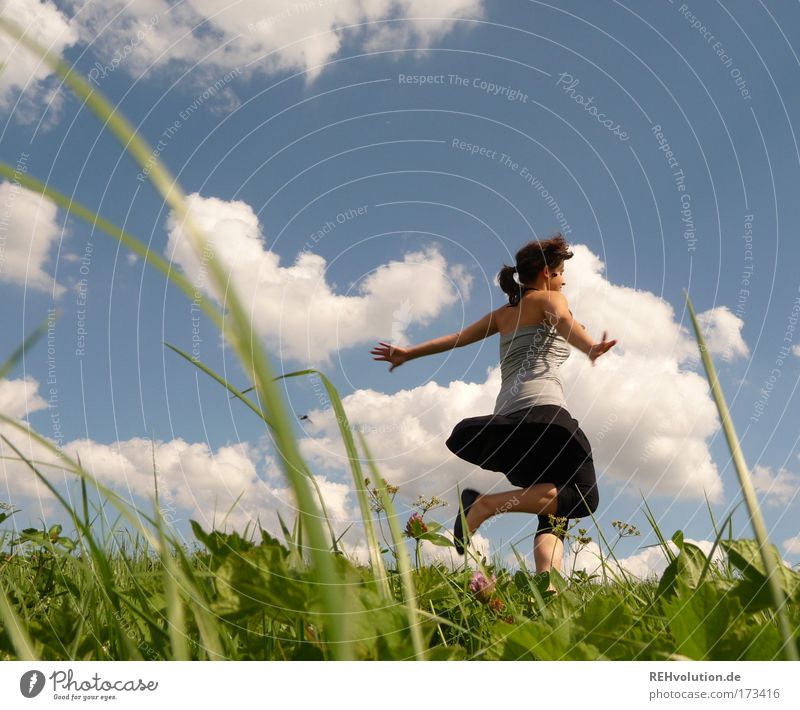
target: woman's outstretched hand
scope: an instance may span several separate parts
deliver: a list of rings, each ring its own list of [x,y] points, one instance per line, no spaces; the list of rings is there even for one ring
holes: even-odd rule
[[[593,367],[595,364],[595,360],[610,349],[618,342],[615,340],[606,341],[607,331],[604,330],[601,342],[592,346],[587,354],[590,359]]]
[[[370,353],[379,357],[373,357],[373,360],[380,361],[386,361],[391,363],[390,372],[396,367],[401,365],[409,359],[409,349],[391,345],[379,340],[380,345],[375,347]]]

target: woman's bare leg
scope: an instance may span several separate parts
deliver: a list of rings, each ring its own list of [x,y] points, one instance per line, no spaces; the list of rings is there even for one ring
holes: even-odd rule
[[[481,524],[491,517],[504,512],[522,512],[534,514],[557,514],[557,488],[551,483],[542,483],[520,490],[513,490],[492,494],[484,494],[475,499],[466,517],[467,527],[472,534]],[[560,572],[563,556],[563,541],[557,536],[550,533],[542,533],[534,537],[534,557],[537,574],[554,568]],[[554,590],[551,583],[549,588]]]
[[[506,512],[520,512],[536,514],[555,514],[557,509],[557,489],[553,483],[541,483],[519,490],[511,490],[493,494],[484,494],[477,497],[471,506],[466,518],[467,526],[471,534],[484,522],[489,518],[495,515]]]
[[[534,557],[537,573],[547,571],[552,568],[560,572],[563,558],[564,550],[563,541],[557,536],[548,532],[537,534],[534,538]],[[554,589],[551,582],[550,589]]]

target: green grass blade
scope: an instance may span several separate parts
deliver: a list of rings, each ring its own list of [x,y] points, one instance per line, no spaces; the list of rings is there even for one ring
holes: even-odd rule
[[[714,542],[705,562],[704,566],[697,583],[698,587],[700,585],[711,566],[713,555],[720,543],[725,527],[726,523],[730,520],[741,501],[740,501],[723,521],[720,529],[716,533]]]
[[[0,367],[0,379],[5,378],[23,356],[26,351],[31,349],[34,343],[48,330],[48,326],[50,319],[48,318],[40,324],[10,356]],[[61,314],[59,310],[56,314],[55,318],[59,318]]]
[[[426,654],[423,644],[419,624],[419,614],[420,610],[417,603],[416,592],[412,577],[410,560],[395,513],[394,508],[383,479],[378,470],[371,455],[363,433],[358,431],[360,442],[364,450],[367,463],[374,478],[381,502],[386,514],[396,552],[398,571],[400,575],[404,598],[416,660],[426,660]]]
[[[14,180],[23,187],[47,198],[73,216],[77,217],[98,228],[124,245],[169,279],[200,307],[207,316],[220,328],[222,327],[222,316],[220,311],[197,291],[195,286],[182,274],[172,268],[170,264],[141,241],[81,204],[43,183],[29,174],[19,172],[12,166],[0,160],[0,175]],[[22,346],[17,350],[22,352]]]
[[[320,371],[313,369],[307,369],[285,374],[276,379],[316,374],[320,377],[325,387],[335,413],[341,435],[347,452],[363,523],[373,570],[378,588],[387,600],[391,598],[385,569],[366,492],[365,478],[361,467],[359,455],[355,443],[350,425],[339,394],[332,382]]]
[[[248,388],[244,391],[240,391],[212,369],[176,346],[164,341],[164,344],[224,387],[236,397],[242,401],[269,426],[272,426],[265,413],[245,395],[245,392],[251,391],[255,388]],[[316,491],[321,508],[323,517],[327,524],[334,552],[338,552],[338,545],[324,498],[318,483],[314,477],[310,475],[310,480]]]
[[[10,20],[0,17],[0,27],[42,59],[103,122],[140,166],[148,170],[148,178],[174,212],[177,223],[183,227],[198,258],[209,257],[206,261],[217,297],[228,306],[230,317],[223,320],[220,329],[224,337],[233,347],[246,374],[256,387],[260,401],[264,402],[273,419],[274,437],[280,463],[286,473],[295,494],[302,519],[307,529],[311,551],[319,581],[323,586],[323,605],[327,630],[336,660],[351,660],[354,656],[353,644],[349,637],[349,618],[346,612],[346,601],[336,592],[338,576],[327,547],[317,508],[308,485],[311,476],[301,455],[290,424],[290,416],[274,381],[273,372],[226,272],[208,246],[204,236],[190,217],[188,205],[180,187],[159,159],[153,160],[154,151],[122,115],[76,71],[29,36]]]
[[[186,661],[192,660],[187,641],[188,636],[183,601],[179,592],[177,580],[178,576],[177,566],[167,543],[167,538],[164,531],[160,513],[156,509],[155,516],[157,523],[158,540],[159,544],[157,550],[163,569],[162,575],[167,603],[167,615],[168,631],[170,639],[171,660]]]
[[[25,661],[37,661],[40,660],[35,651],[35,647],[26,630],[20,618],[15,611],[9,601],[6,594],[5,588],[0,577],[0,618],[2,620],[5,631],[11,641],[17,656],[16,660]]]
[[[511,544],[511,548],[520,566],[520,570],[524,573],[529,589],[537,604],[539,612],[542,618],[547,618],[551,615],[539,590],[536,584],[533,583],[532,576],[525,562],[524,557],[520,554],[515,545]]]
[[[688,291],[684,290],[686,300],[705,371],[720,417],[725,435],[758,545],[778,619],[778,624],[784,644],[784,652],[787,660],[800,660],[787,613],[787,600],[779,581],[777,564],[771,553],[770,543],[765,524],[750,476],[733,423],[704,338],[700,329]]]
[[[270,426],[271,425],[265,413],[260,409],[247,397],[244,394],[213,370],[197,359],[191,356],[180,348],[165,341],[162,343],[188,361],[224,387],[237,398],[242,401],[258,416]],[[249,388],[245,392],[254,389]]]
[[[646,510],[645,515],[649,523],[653,529],[667,558],[668,564],[672,562],[675,558],[675,555],[672,551],[662,533],[657,523],[654,515],[650,509],[645,498],[640,491]]]

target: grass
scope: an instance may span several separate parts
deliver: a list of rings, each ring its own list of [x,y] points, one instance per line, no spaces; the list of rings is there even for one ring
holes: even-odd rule
[[[148,519],[152,535],[112,529],[103,541],[83,522],[93,513],[91,500],[81,517],[64,502],[65,513],[80,519],[79,539],[54,543],[54,530],[26,531],[25,542],[3,534],[0,555],[1,619],[0,658],[36,660],[169,660],[176,659],[288,660],[337,658],[326,623],[314,564],[291,552],[299,546],[299,525],[286,526],[282,542],[262,530],[248,535],[204,530],[194,520],[195,546],[181,545],[156,513]],[[640,580],[628,575],[609,582],[572,569],[568,575],[530,573],[523,565],[516,572],[481,559],[481,572],[496,583],[487,595],[470,588],[478,570],[412,562],[384,484],[384,515],[393,531],[395,565],[386,565],[389,598],[382,596],[372,565],[360,565],[342,555],[335,556],[337,575],[349,590],[353,657],[360,660],[458,659],[533,660],[676,660],[776,660],[786,653],[769,595],[762,594],[766,579],[754,540],[721,540],[732,566],[716,565],[678,531],[671,538],[678,550],[659,579]],[[780,582],[791,603],[786,612],[796,640],[800,627],[800,575],[787,569]],[[632,533],[632,526],[619,524],[612,545]],[[578,538],[569,530],[568,537],[574,553]],[[547,591],[552,582],[560,590],[557,594]]]
[[[343,555],[312,472],[301,457],[288,411],[269,360],[219,262],[193,222],[180,186],[123,116],[71,68],[31,40],[8,20],[0,17],[0,28],[27,46],[57,73],[144,169],[183,228],[197,254],[206,255],[218,306],[201,296],[199,305],[233,348],[251,384],[252,398],[173,345],[166,345],[225,387],[263,422],[274,443],[279,462],[297,500],[299,514],[291,529],[281,520],[284,543],[262,530],[249,536],[204,529],[191,521],[198,549],[184,548],[164,520],[155,501],[152,516],[126,502],[38,433],[0,412],[0,420],[31,437],[80,482],[82,511],[71,506],[41,472],[42,463],[29,459],[5,436],[3,442],[56,497],[74,531],[74,538],[63,535],[61,526],[0,536],[0,657],[7,659],[183,660],[188,659],[506,659],[556,660],[575,659],[797,659],[800,575],[777,564],[777,550],[770,545],[722,393],[689,302],[698,342],[740,482],[756,540],[722,540],[723,522],[714,544],[726,552],[729,565],[721,570],[678,530],[671,536],[675,554],[648,507],[648,519],[670,563],[659,580],[641,581],[615,566],[614,546],[599,525],[601,582],[581,572],[532,574],[523,565],[515,573],[476,558],[477,571],[411,562],[406,541],[448,544],[432,519],[401,529],[392,499],[397,490],[382,478],[360,433],[359,453],[337,391],[323,373],[307,369],[283,376],[320,375],[329,393],[348,455],[371,562],[360,566]],[[195,287],[135,237],[30,175],[18,175],[7,163],[0,163],[0,173],[92,224],[133,251],[198,303]],[[130,527],[98,535],[87,492],[90,484]],[[41,327],[0,368],[5,377],[41,332]],[[375,485],[372,506],[361,461],[365,460]],[[377,540],[384,516],[391,535],[384,550]],[[5,506],[0,525],[17,512]],[[492,583],[479,589],[477,572]],[[617,526],[617,535],[632,534],[630,527]]]

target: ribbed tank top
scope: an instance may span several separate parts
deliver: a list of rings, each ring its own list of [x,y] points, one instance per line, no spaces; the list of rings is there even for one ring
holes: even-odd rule
[[[500,358],[502,385],[495,404],[494,414],[506,414],[535,405],[557,405],[566,408],[563,387],[560,377],[559,368],[570,355],[570,345],[548,322],[533,325],[520,326],[513,332],[500,335]]]

